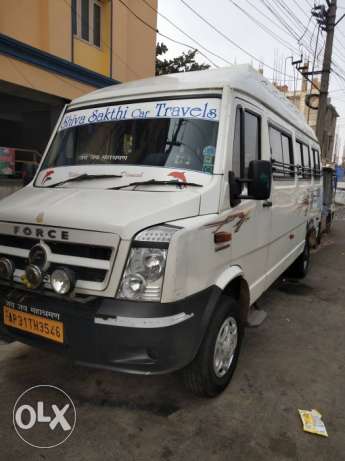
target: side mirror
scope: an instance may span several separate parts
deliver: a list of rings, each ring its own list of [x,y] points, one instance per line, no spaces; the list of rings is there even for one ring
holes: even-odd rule
[[[232,170],[229,173],[230,203],[232,207],[238,205],[242,199],[267,200],[271,194],[272,170],[272,166],[270,161],[262,160],[254,160],[249,163],[248,174],[248,178],[236,178]],[[241,195],[243,183],[247,184],[248,195]]]
[[[252,198],[258,200],[266,200],[270,197],[271,193],[272,173],[272,166],[270,161],[262,160],[254,160],[249,163],[248,174],[248,198]]]

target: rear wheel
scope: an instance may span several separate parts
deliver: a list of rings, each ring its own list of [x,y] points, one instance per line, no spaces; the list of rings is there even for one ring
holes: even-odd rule
[[[211,321],[203,341],[196,357],[183,371],[185,384],[187,388],[197,395],[207,397],[214,397],[223,391],[230,381],[236,367],[243,334],[243,326],[240,321],[239,316],[239,307],[237,302],[233,298],[226,296],[222,296]]]
[[[307,274],[309,270],[310,264],[310,249],[309,240],[307,236],[304,247],[303,252],[296,260],[289,269],[287,274],[291,277],[298,278],[304,278]]]
[[[317,245],[320,245],[321,244],[322,236],[322,227],[321,222],[318,227],[317,241]]]
[[[329,213],[326,220],[326,226],[325,231],[326,233],[330,233],[331,231],[332,222],[333,218],[332,213]]]

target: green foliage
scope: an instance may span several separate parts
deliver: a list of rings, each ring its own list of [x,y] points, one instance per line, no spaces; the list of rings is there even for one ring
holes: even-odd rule
[[[172,59],[168,60],[163,56],[168,52],[168,47],[163,43],[157,43],[156,48],[156,75],[161,75],[180,72],[185,72],[208,69],[210,65],[204,63],[200,64],[194,60],[197,52],[196,48],[193,50],[191,49]]]

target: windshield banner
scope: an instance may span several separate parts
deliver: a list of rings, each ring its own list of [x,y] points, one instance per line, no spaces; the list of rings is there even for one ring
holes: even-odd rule
[[[161,118],[176,118],[199,119],[213,121],[219,121],[220,99],[216,98],[210,98],[208,99],[195,99],[154,101],[139,103],[115,105],[86,109],[70,112],[65,114],[59,127],[59,131],[66,129],[89,124],[138,119]]]

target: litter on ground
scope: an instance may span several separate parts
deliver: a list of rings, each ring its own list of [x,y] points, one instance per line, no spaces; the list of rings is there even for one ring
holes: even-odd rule
[[[322,416],[317,410],[313,409],[311,411],[307,410],[298,410],[303,424],[304,431],[326,437],[329,437],[325,426],[322,420]]]

